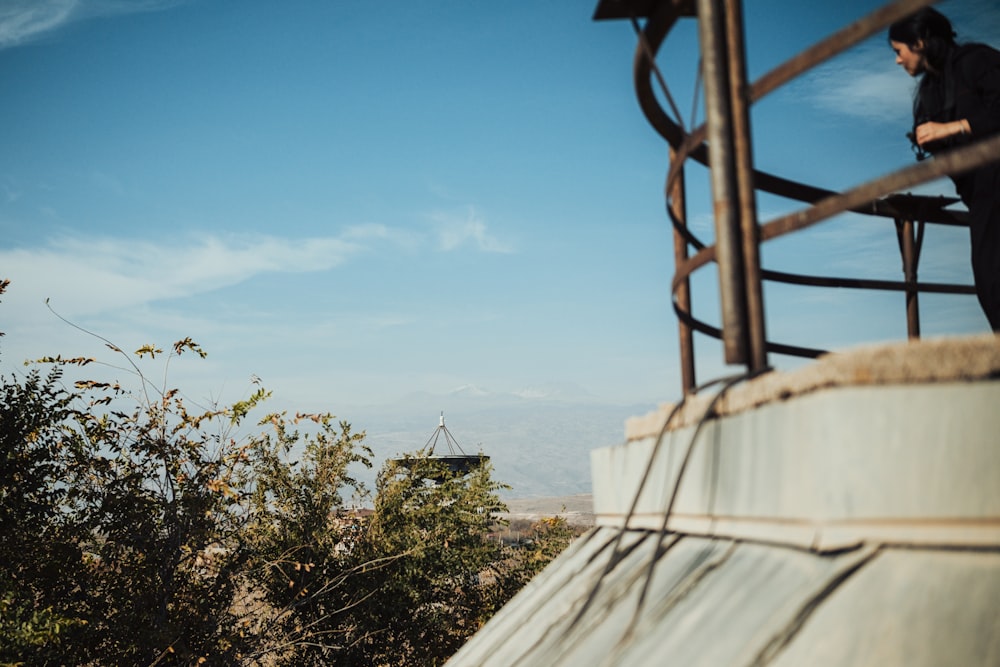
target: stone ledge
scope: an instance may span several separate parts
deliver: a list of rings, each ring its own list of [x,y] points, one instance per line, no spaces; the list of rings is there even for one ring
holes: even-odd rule
[[[692,424],[590,452],[596,524],[617,527],[629,515],[629,526],[656,530],[670,509],[670,529],[681,532],[774,542],[821,550],[837,549],[863,542],[1000,546],[1000,495],[993,492],[1000,466],[996,435],[1000,430],[1000,380],[984,380],[839,386],[706,421],[703,430]]]
[[[823,389],[835,387],[912,384],[982,380],[1000,377],[1000,335],[986,334],[978,336],[957,338],[953,337],[870,345],[827,354],[807,366],[788,372],[775,371],[732,387],[715,405],[715,414],[721,416],[737,414],[762,405],[782,401]],[[666,403],[653,412],[625,420],[625,440],[635,440],[659,434],[675,404]],[[700,420],[715,392],[690,396],[672,420],[668,430],[673,430],[691,425]]]

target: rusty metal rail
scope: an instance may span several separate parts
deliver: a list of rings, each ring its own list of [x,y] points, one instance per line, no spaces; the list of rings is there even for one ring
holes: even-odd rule
[[[746,79],[742,0],[600,0],[594,19],[630,19],[639,39],[633,66],[635,89],[644,116],[670,146],[670,162],[665,189],[667,212],[674,229],[675,274],[671,286],[673,308],[678,317],[683,392],[695,391],[693,331],[722,340],[726,364],[744,364],[751,373],[767,368],[769,352],[816,358],[825,351],[766,339],[762,280],[799,285],[899,291],[905,293],[908,336],[920,337],[918,294],[925,293],[972,294],[972,286],[918,282],[917,270],[925,223],[966,226],[967,214],[945,209],[957,199],[896,194],[902,190],[957,172],[981,166],[1000,159],[1000,136],[992,137],[902,169],[843,192],[835,192],[755,169],[752,160],[749,106],[794,79],[934,0],[895,0],[851,24],[785,62],[752,83]],[[814,225],[846,211],[894,220],[903,264],[904,280],[894,281],[812,276],[769,270],[760,266],[759,244]],[[684,16],[697,19],[705,102],[705,124],[686,130],[656,62],[656,54],[673,27]],[[689,158],[709,168],[715,224],[715,244],[704,244],[687,226],[684,167]],[[722,328],[712,326],[692,315],[690,275],[710,262],[718,267]],[[757,190],[807,204],[805,208],[763,223],[758,222],[755,197]],[[656,94],[656,84],[667,101],[671,114],[662,107]]]

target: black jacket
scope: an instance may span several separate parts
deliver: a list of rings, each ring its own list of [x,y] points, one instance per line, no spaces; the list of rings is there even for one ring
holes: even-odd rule
[[[914,125],[929,121],[948,122],[965,118],[971,127],[971,136],[954,137],[946,141],[926,146],[930,153],[934,153],[1000,132],[1000,52],[986,45],[973,43],[956,46],[949,54],[940,74],[926,72],[922,78],[914,105]],[[953,177],[958,193],[964,200],[975,195],[975,180],[970,173]]]

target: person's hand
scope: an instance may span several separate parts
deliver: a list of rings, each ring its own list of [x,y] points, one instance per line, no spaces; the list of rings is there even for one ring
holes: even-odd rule
[[[945,123],[931,122],[924,123],[916,127],[915,137],[917,144],[922,147],[927,144],[946,139],[950,137],[966,133],[965,122],[960,120]]]

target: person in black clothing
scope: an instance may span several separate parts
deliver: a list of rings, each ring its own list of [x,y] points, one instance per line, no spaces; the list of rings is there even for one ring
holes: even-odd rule
[[[931,8],[924,8],[889,27],[889,42],[896,55],[896,62],[912,76],[921,76],[913,104],[914,128],[911,139],[919,149],[918,158],[925,152],[932,154],[1000,132],[1000,52],[983,44],[957,44],[951,23],[943,14]],[[994,332],[1000,333],[1000,160],[972,171],[951,176],[958,194],[969,210],[973,275],[980,304]]]

